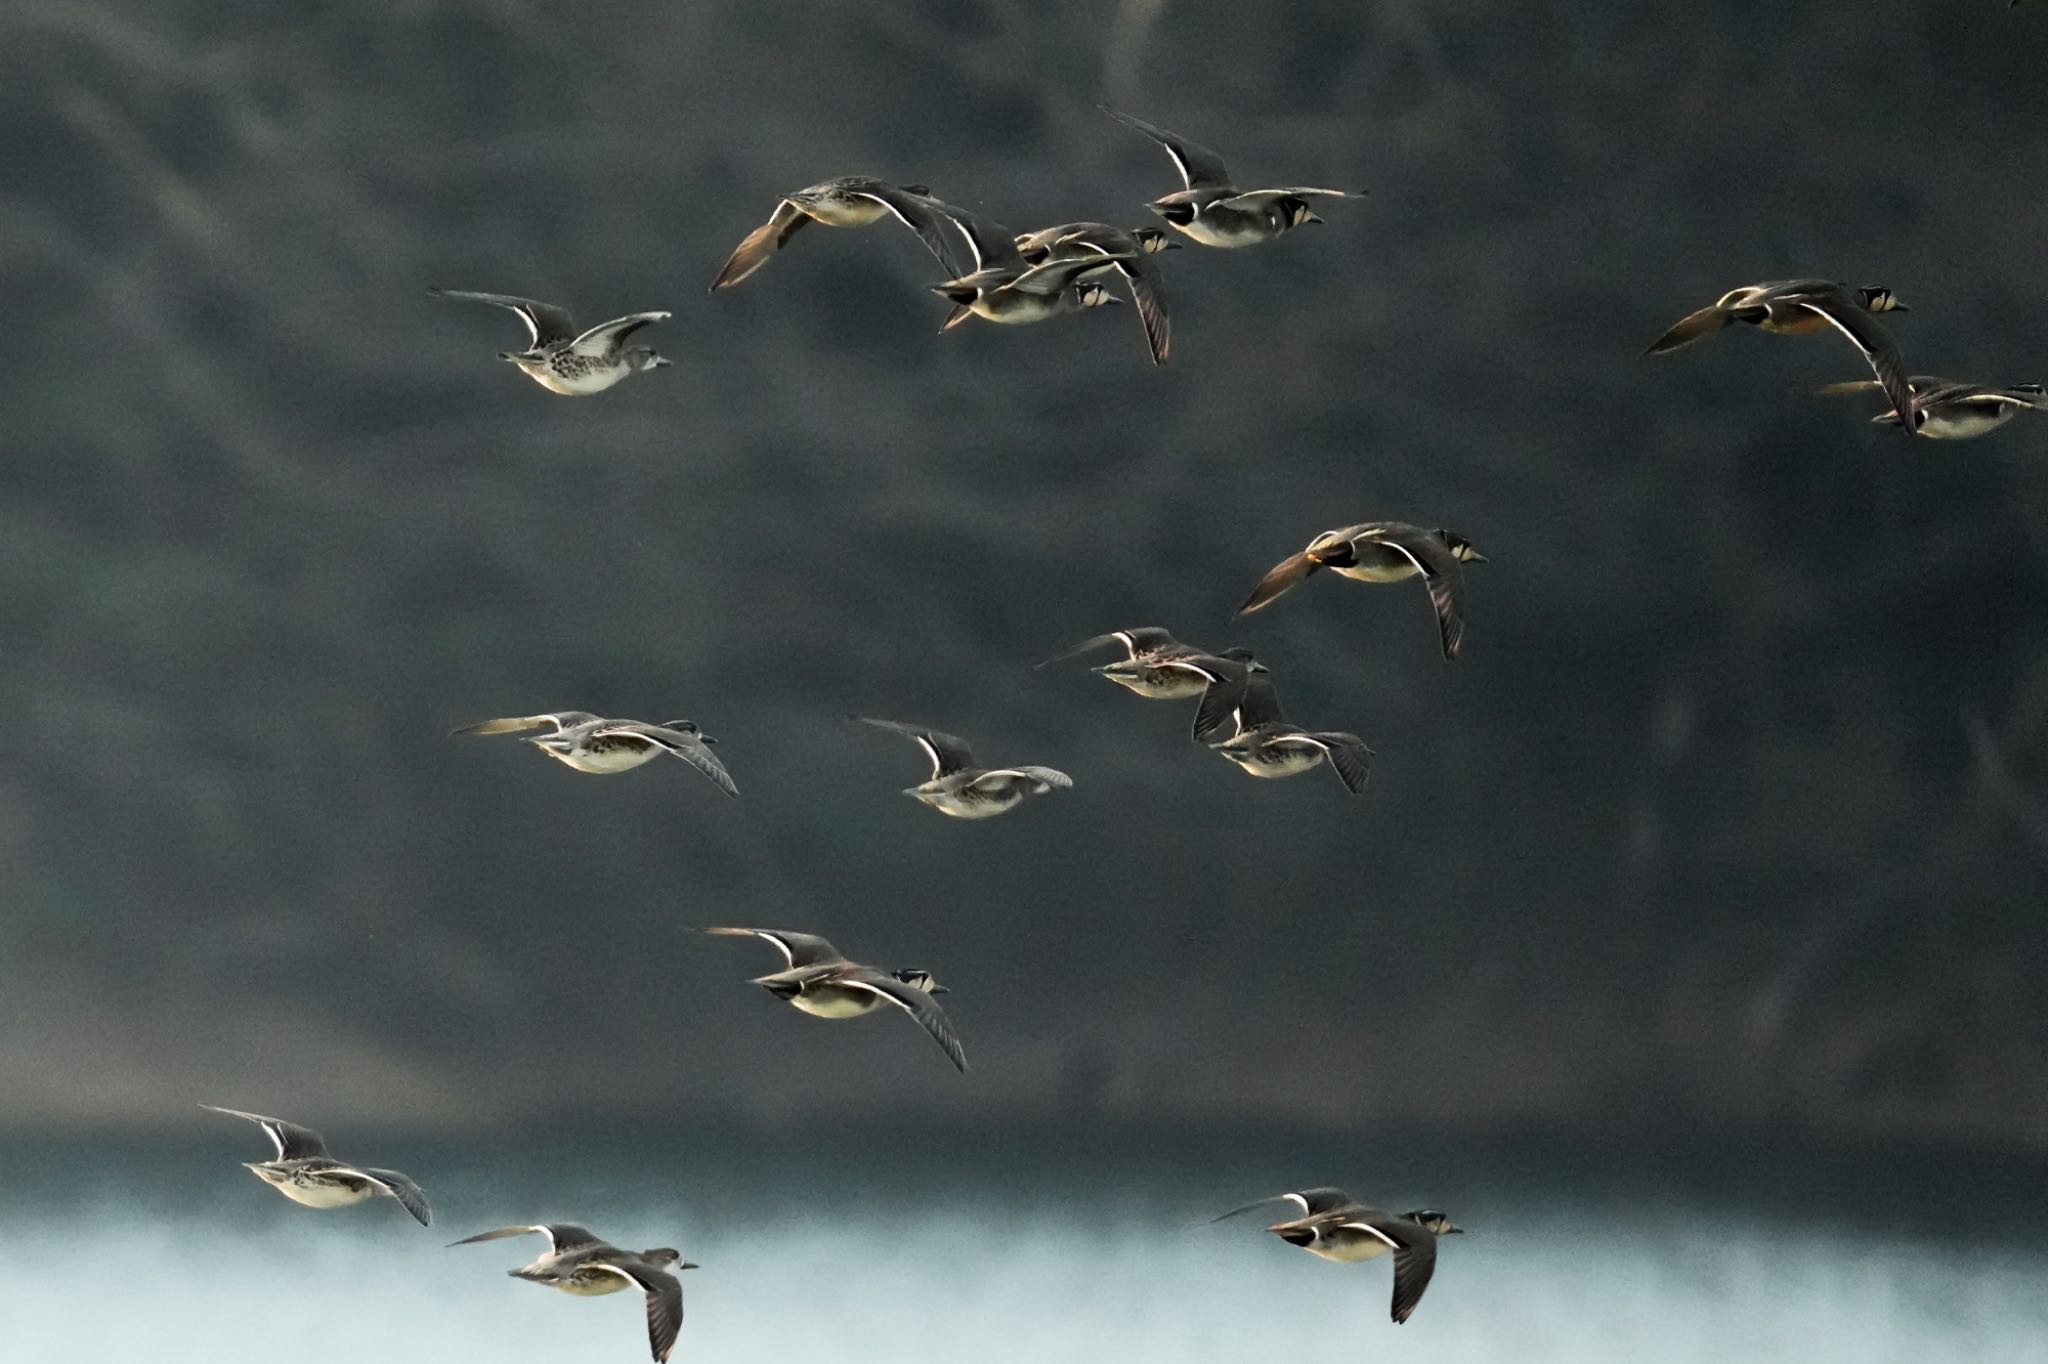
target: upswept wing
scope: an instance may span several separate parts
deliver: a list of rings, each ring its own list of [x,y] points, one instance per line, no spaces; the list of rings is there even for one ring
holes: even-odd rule
[[[789,970],[842,962],[847,960],[828,940],[816,935],[788,931],[746,927],[710,927],[702,930],[708,934],[728,936],[756,936],[771,942],[783,953]]]
[[[201,1103],[203,1109],[241,1118],[259,1124],[275,1145],[277,1159],[287,1160],[330,1155],[322,1135],[312,1129],[284,1120],[209,1104]]]
[[[569,340],[577,335],[577,330],[568,312],[557,306],[517,296],[430,287],[427,291],[430,295],[457,301],[477,302],[506,308],[517,314],[528,327],[532,347],[538,347]]]
[[[965,740],[957,736],[915,725],[872,717],[854,716],[860,722],[910,737],[920,745],[933,765],[932,780],[974,767],[975,760],[971,749]]]
[[[1159,143],[1173,160],[1187,188],[1230,188],[1229,176],[1221,156],[1203,145],[1130,114],[1102,104],[1103,112]]]
[[[1136,627],[1096,635],[1035,666],[1041,668],[1072,658],[1110,643],[1122,645],[1126,653],[1126,661],[1134,661],[1142,654],[1179,647],[1179,642],[1163,627]]]

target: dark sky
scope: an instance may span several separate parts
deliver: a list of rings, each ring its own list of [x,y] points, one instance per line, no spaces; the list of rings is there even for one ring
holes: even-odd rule
[[[1981,0],[1790,8],[1672,1],[1628,9],[1437,2],[618,4],[561,12],[493,1],[331,5],[17,2],[0,15],[0,257],[11,305],[0,357],[0,702],[0,1127],[184,1123],[190,1102],[460,1128],[542,1110],[771,1118],[825,1102],[852,1119],[911,1107],[958,1121],[1060,1116],[1594,1130],[1625,1122],[2036,1147],[2047,1134],[2048,420],[2031,414],[1973,444],[1913,443],[1803,389],[1862,372],[1840,340],[1736,334],[1657,362],[1639,352],[1671,320],[1750,280],[1814,275],[1893,287],[1913,310],[1893,324],[1912,368],[1997,384],[2048,379],[2048,16]],[[1155,372],[1128,307],[1028,328],[939,327],[934,264],[902,229],[811,233],[735,292],[704,294],[726,253],[790,189],[854,171],[921,183],[1019,230],[1080,217],[1137,223],[1175,180],[1163,154],[1094,109],[1105,99],[1216,146],[1248,182],[1366,185],[1371,196],[1268,248],[1167,255],[1174,360]],[[1296,719],[1363,734],[1379,755],[1363,799],[1325,773],[1258,783],[1186,740],[1187,712],[1036,661],[1091,633],[1141,623],[1260,650]],[[820,931],[857,956],[937,972],[976,1067],[964,1080],[907,1023],[817,1024],[745,984],[774,953],[686,931],[724,921]],[[1465,658],[1439,660],[1421,589],[1318,581],[1247,622],[1229,613],[1265,568],[1325,527],[1378,518],[1456,527],[1480,545]],[[428,284],[538,295],[589,318],[671,308],[649,337],[676,365],[589,400],[551,397],[493,357],[521,336],[508,314],[428,299]],[[732,803],[678,763],[592,780],[506,741],[444,738],[466,720],[563,708],[703,724],[746,794]],[[961,732],[992,759],[1060,766],[1078,785],[987,824],[949,823],[896,793],[922,775],[910,745],[845,721],[856,710]]]

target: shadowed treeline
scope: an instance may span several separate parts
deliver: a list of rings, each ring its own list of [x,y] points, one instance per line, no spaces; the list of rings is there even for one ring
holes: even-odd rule
[[[1739,282],[1812,273],[1892,286],[1914,309],[1895,328],[1913,369],[2001,383],[2048,379],[2048,116],[2042,16],[1997,5],[1884,0],[1846,13],[1661,2],[1612,15],[1474,1],[1260,7],[1182,3],[613,4],[562,16],[507,0],[299,6],[18,2],[0,12],[0,265],[12,303],[0,371],[0,696],[13,723],[0,748],[0,1125],[158,1124],[194,1100],[455,1126],[557,1109],[773,1119],[801,1111],[1175,1120],[1191,1116],[1581,1130],[1622,1122],[2037,1146],[2048,1130],[2043,871],[2048,861],[2048,423],[2028,414],[1981,442],[1912,443],[1802,389],[1863,372],[1840,341],[1731,336],[1665,361],[1638,358],[1661,327]],[[1093,108],[1105,99],[1213,144],[1249,182],[1361,185],[1372,195],[1267,249],[1163,256],[1176,322],[1173,364],[1154,372],[1130,310],[939,336],[934,264],[902,229],[809,233],[739,290],[704,296],[723,255],[790,189],[849,171],[922,182],[1019,230],[1085,216],[1135,223],[1175,179],[1164,155]],[[1266,657],[1297,720],[1362,733],[1379,755],[1361,801],[1324,773],[1258,784],[1186,741],[1184,708],[1142,704],[1045,655],[1097,630],[1149,623]],[[731,922],[823,931],[855,956],[937,973],[976,1069],[962,1082],[908,1025],[813,1026],[746,985],[774,956],[684,930]],[[1465,659],[1440,663],[1421,589],[1317,581],[1252,620],[1228,618],[1259,573],[1324,527],[1384,516],[1458,528],[1481,547]],[[671,307],[649,339],[677,363],[592,400],[554,399],[493,358],[524,335],[509,314],[428,299],[427,284],[538,295],[587,320]],[[506,741],[443,738],[465,720],[566,707],[703,724],[745,794],[732,803],[673,763],[594,783]],[[982,827],[944,822],[895,793],[923,775],[914,749],[845,721],[856,710],[960,731],[989,759],[1062,767],[1078,786]]]

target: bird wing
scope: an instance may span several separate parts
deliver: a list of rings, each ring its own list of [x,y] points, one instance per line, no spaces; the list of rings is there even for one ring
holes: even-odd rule
[[[1321,747],[1328,757],[1331,765],[1351,793],[1358,794],[1364,790],[1369,778],[1371,751],[1359,736],[1344,732],[1313,732],[1291,738],[1312,741]]]
[[[574,711],[521,717],[503,717],[460,727],[450,731],[451,736],[464,734],[493,735],[548,727],[557,733],[576,724],[587,723],[599,718],[588,713]]]
[[[700,737],[662,726],[651,725],[635,721],[621,721],[595,729],[590,737],[619,737],[638,738],[659,747],[696,768],[728,794],[735,797],[739,795],[736,785],[723,764]]]
[[[1192,736],[1198,742],[1229,726],[1242,698],[1250,675],[1247,666],[1232,660],[1203,655],[1166,660],[1158,665],[1161,669],[1190,672],[1204,679],[1207,684],[1200,700],[1193,723]]]
[[[1430,531],[1406,526],[1381,528],[1371,533],[1369,538],[1399,552],[1410,560],[1422,575],[1438,620],[1443,657],[1448,661],[1458,657],[1465,630],[1463,571],[1459,561],[1442,539]]]
[[[976,271],[1005,266],[1024,267],[1024,261],[1010,232],[994,222],[955,205],[936,200],[925,200],[931,209],[951,222],[966,242],[973,257]],[[939,253],[942,262],[946,261],[945,253]]]
[[[1320,562],[1304,551],[1282,561],[1267,572],[1235,614],[1242,615],[1259,610],[1299,584],[1321,567]]]
[[[843,962],[845,958],[829,941],[819,936],[791,931],[744,927],[712,927],[702,930],[709,934],[729,936],[756,936],[773,943],[783,954],[790,970]]]
[[[855,716],[861,722],[910,737],[922,747],[933,764],[932,778],[936,779],[975,766],[975,760],[971,749],[965,740],[953,735],[923,727],[879,718]]]
[[[1052,788],[1069,789],[1073,784],[1072,777],[1058,770],[1040,766],[1019,766],[985,771],[975,778],[970,786],[980,786],[984,784],[999,785],[1018,780],[1031,781],[1042,790]]]
[[[1277,700],[1277,694],[1269,676],[1263,673],[1248,675],[1234,713],[1238,733],[1265,725],[1285,722],[1284,713]]]
[[[419,1184],[401,1172],[373,1167],[356,1167],[356,1173],[396,1199],[423,1227],[431,1224],[431,1212],[426,1198]]]
[[[502,1227],[479,1233],[451,1243],[450,1247],[489,1241],[532,1233],[542,1234],[550,1241],[550,1254],[557,1255],[583,1247],[604,1245],[602,1241],[585,1228],[572,1224],[523,1224]]]
[[[1645,355],[1665,354],[1692,344],[1732,324],[1734,317],[1731,311],[1716,303],[1687,315],[1669,328],[1646,348]]]
[[[280,1119],[208,1104],[199,1104],[202,1108],[251,1121],[260,1125],[276,1147],[276,1159],[288,1160],[329,1155],[328,1149],[321,1134],[312,1129]]]
[[[1048,296],[1060,294],[1077,282],[1081,276],[1137,258],[1129,253],[1091,253],[1086,255],[1049,259],[1038,265],[1029,267],[1007,285],[1020,293]]]
[[[1868,312],[1838,289],[1796,299],[1797,304],[1827,321],[1852,342],[1870,365],[1894,410],[1910,432],[1915,427],[1912,419],[1914,392],[1904,361],[1890,335]]]
[[[944,1010],[929,992],[907,984],[872,968],[863,968],[857,972],[844,977],[840,983],[850,988],[867,990],[904,1010],[917,1020],[941,1047],[962,1073],[968,1069],[963,1047]]]
[[[762,267],[798,231],[813,219],[787,198],[779,201],[768,220],[748,234],[734,250],[710,287],[712,292],[735,286]]]
[[[652,311],[627,315],[598,325],[577,336],[571,345],[571,351],[580,356],[597,359],[609,359],[616,356],[627,338],[640,328],[669,318],[671,314],[666,311]]]
[[[450,290],[434,287],[427,290],[430,295],[453,300],[483,303],[506,308],[516,313],[529,328],[531,346],[538,347],[573,338],[578,333],[568,312],[557,306],[522,297],[472,291]]]
[[[674,1275],[638,1261],[624,1261],[608,1267],[629,1278],[645,1292],[649,1339],[654,1361],[667,1361],[675,1345],[683,1319],[683,1298],[679,1280]]]
[[[1166,629],[1159,627],[1137,627],[1096,635],[1035,666],[1041,668],[1057,663],[1113,642],[1121,644],[1126,652],[1126,661],[1134,661],[1142,654],[1179,646],[1178,642]]]
[[[1434,1234],[1416,1224],[1382,1214],[1369,1214],[1346,1221],[1341,1225],[1371,1232],[1393,1247],[1394,1267],[1391,1318],[1395,1324],[1405,1323],[1416,1308],[1433,1274],[1436,1260],[1436,1239]]]
[[[1159,143],[1173,160],[1187,188],[1230,188],[1228,173],[1220,156],[1203,145],[1168,131],[1133,115],[1102,105],[1103,112]]]
[[[894,186],[874,184],[852,192],[882,206],[901,223],[914,231],[925,246],[949,272],[959,273],[959,267],[944,225],[945,217],[936,201]]]
[[[1117,267],[1125,279],[1145,332],[1155,365],[1163,365],[1167,362],[1171,341],[1171,320],[1164,291],[1163,272],[1151,256],[1142,253],[1130,259],[1119,262]]]

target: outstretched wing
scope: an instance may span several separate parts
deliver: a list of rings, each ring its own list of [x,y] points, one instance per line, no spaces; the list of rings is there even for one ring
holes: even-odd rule
[[[1228,173],[1220,156],[1203,145],[1159,127],[1142,119],[1102,104],[1103,112],[1161,144],[1175,163],[1187,188],[1230,188]]]
[[[1257,611],[1292,589],[1320,568],[1321,564],[1305,551],[1285,559],[1268,571],[1234,614],[1241,615]]]
[[[971,749],[965,740],[953,735],[919,726],[872,717],[854,716],[860,722],[908,736],[919,744],[933,764],[932,778],[936,779],[975,766],[975,760]]]
[[[1371,751],[1359,736],[1344,732],[1311,732],[1294,738],[1314,742],[1323,749],[1332,767],[1352,794],[1361,794],[1369,779]]]
[[[1137,258],[1129,253],[1104,253],[1066,258],[1056,258],[1028,268],[1011,281],[1009,287],[1021,293],[1045,296],[1057,295],[1071,287],[1084,275]]]
[[[483,303],[506,308],[516,313],[527,325],[532,346],[537,347],[568,340],[576,336],[576,328],[567,311],[557,306],[522,297],[472,291],[454,290],[430,287],[427,291],[430,295],[453,300]]]
[[[1717,303],[1689,314],[1670,327],[1647,348],[1645,355],[1665,354],[1692,344],[1727,327],[1734,321],[1733,313]]]
[[[572,1224],[524,1224],[502,1227],[479,1233],[451,1243],[450,1247],[489,1241],[538,1232],[548,1238],[552,1255],[587,1246],[595,1246],[605,1244],[586,1228]]]
[[[591,738],[609,736],[640,738],[652,743],[696,768],[728,794],[735,797],[739,795],[736,785],[725,767],[700,737],[662,726],[622,721],[593,730]]]
[[[1203,741],[1216,732],[1231,726],[1232,718],[1244,693],[1249,671],[1245,664],[1204,654],[1165,661],[1157,666],[1164,670],[1187,672],[1203,679],[1206,683],[1192,727],[1192,737],[1197,741]]]
[[[1839,289],[1795,300],[1799,305],[1826,320],[1852,342],[1870,365],[1894,411],[1909,431],[1916,429],[1913,420],[1914,390],[1903,359],[1889,334],[1869,313]]]
[[[423,1226],[431,1225],[431,1213],[426,1197],[418,1184],[405,1174],[392,1170],[369,1167],[356,1167],[356,1172],[394,1198]]]
[[[203,1109],[241,1118],[259,1124],[275,1145],[277,1159],[287,1160],[330,1155],[324,1140],[317,1131],[284,1120],[203,1103]]]
[[[848,976],[840,983],[852,988],[867,990],[898,1006],[915,1018],[938,1043],[961,1072],[968,1070],[962,1045],[943,1009],[928,991],[917,988],[871,968],[865,968],[859,972]]]
[[[828,941],[819,936],[791,931],[744,927],[710,927],[702,930],[709,934],[729,936],[756,936],[773,943],[783,954],[790,970],[845,961],[845,957]]]
[[[1159,627],[1137,627],[1114,631],[1094,636],[1035,666],[1041,668],[1063,661],[1113,642],[1121,645],[1126,650],[1126,661],[1134,661],[1142,654],[1178,647],[1178,642],[1166,629]]]
[[[710,287],[712,293],[736,285],[763,266],[795,233],[813,219],[788,199],[779,200],[768,221],[755,229],[737,246]]]
[[[851,192],[879,204],[900,222],[914,231],[925,246],[950,273],[960,273],[951,240],[945,229],[946,218],[937,201],[895,186],[873,184]],[[961,227],[962,236],[967,230]]]
[[[669,1273],[635,1261],[609,1266],[629,1278],[645,1292],[649,1337],[653,1360],[660,1362],[669,1360],[683,1321],[683,1299],[679,1280]]]
[[[1339,1224],[1349,1229],[1367,1232],[1386,1242],[1393,1249],[1394,1269],[1391,1318],[1395,1324],[1404,1323],[1412,1315],[1433,1275],[1436,1258],[1436,1238],[1427,1228],[1382,1213],[1368,1212]]]
[[[608,359],[616,356],[626,339],[640,328],[669,318],[671,313],[664,311],[652,311],[627,315],[598,325],[581,334],[572,344],[571,349],[576,355],[597,359]]]
[[[989,770],[979,775],[970,785],[978,787],[986,785],[993,789],[1018,781],[1027,781],[1033,784],[1036,793],[1041,794],[1050,789],[1072,788],[1073,782],[1069,775],[1057,770],[1039,766],[1022,766]]]
[[[1418,527],[1384,527],[1372,533],[1369,538],[1396,550],[1409,559],[1423,576],[1439,624],[1442,655],[1447,661],[1457,659],[1465,632],[1464,583],[1462,565],[1446,543],[1433,532]]]
[[[976,271],[1013,266],[1022,269],[1024,262],[1011,233],[1000,225],[970,211],[939,200],[923,200],[929,209],[951,222],[966,242],[973,257]],[[943,262],[948,262],[945,252],[935,252]]]
[[[464,726],[450,731],[451,736],[464,734],[491,735],[546,728],[558,733],[564,729],[599,718],[589,713],[571,711],[520,717],[502,717]]]

